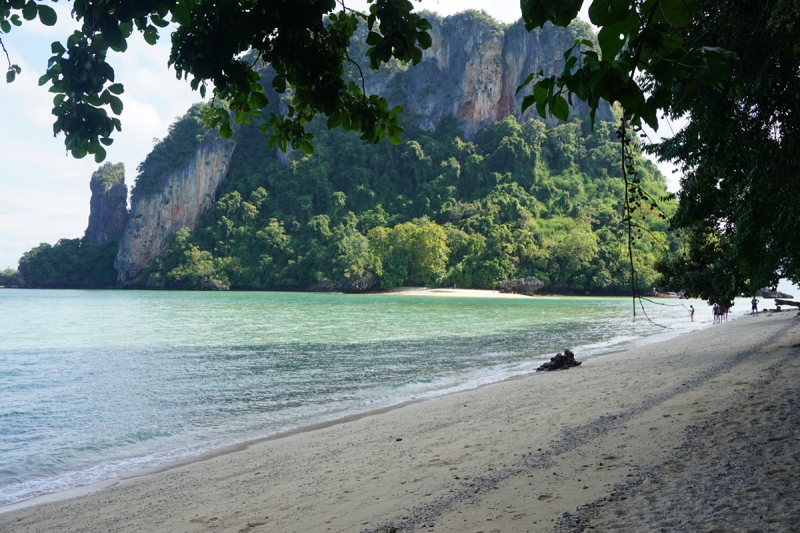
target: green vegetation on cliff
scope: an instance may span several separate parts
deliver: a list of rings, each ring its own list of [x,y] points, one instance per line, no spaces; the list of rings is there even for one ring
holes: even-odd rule
[[[520,125],[511,116],[465,140],[454,118],[444,118],[434,132],[422,131],[410,120],[404,121],[404,145],[365,145],[356,135],[314,124],[315,154],[296,152],[281,162],[268,147],[266,138],[256,132],[258,125],[242,126],[236,133],[237,146],[230,175],[223,185],[216,204],[193,234],[184,229],[175,235],[168,249],[143,273],[147,281],[170,288],[198,288],[211,282],[238,288],[306,288],[320,282],[361,279],[373,272],[384,288],[405,285],[492,287],[500,280],[533,275],[545,282],[547,291],[613,294],[626,291],[629,268],[621,218],[622,179],[618,177],[619,148],[613,123],[598,123],[592,131],[588,121],[577,119],[550,129],[536,119]],[[652,266],[670,240],[666,221],[644,214],[644,238],[637,242],[634,258],[642,286],[652,283],[655,275]],[[665,195],[665,181],[652,163],[638,156],[636,162],[645,189],[655,197]]]
[[[43,243],[25,253],[19,262],[19,272],[28,287],[53,288],[101,288],[115,286],[117,278],[114,262],[117,250],[118,240],[110,241],[102,245],[95,244],[85,239],[61,239],[54,245]]]
[[[184,116],[175,121],[169,128],[167,136],[154,144],[153,149],[138,167],[138,175],[135,182],[134,194],[151,194],[159,190],[164,185],[159,179],[167,174],[181,167],[189,156],[193,153],[197,145],[207,138],[213,130],[203,124],[203,118],[206,107],[203,103],[193,104]]]

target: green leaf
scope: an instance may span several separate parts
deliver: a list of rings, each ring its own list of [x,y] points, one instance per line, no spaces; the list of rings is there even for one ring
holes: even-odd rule
[[[232,130],[230,124],[226,122],[221,125],[219,129],[219,133],[222,138],[230,138],[232,135]]]
[[[158,31],[155,26],[148,26],[143,33],[143,36],[146,42],[151,45],[155,45],[159,37]]]
[[[122,94],[124,92],[124,88],[123,84],[119,83],[116,83],[109,86],[108,89],[112,94],[118,95]]]
[[[51,43],[51,52],[56,55],[60,55],[66,52],[66,50],[62,44],[58,41],[54,41],[56,42]]]
[[[36,18],[37,10],[37,5],[33,0],[29,0],[25,5],[22,10],[22,15],[25,20],[32,20]]]
[[[41,4],[37,6],[39,19],[44,25],[49,26],[54,26],[57,21],[57,15],[55,11],[51,7]]]
[[[16,72],[13,69],[9,69],[6,74],[6,79],[7,83],[11,83],[15,81],[16,76]]]
[[[172,21],[180,25],[184,26],[190,24],[190,12],[188,8],[184,2],[180,2],[172,9]]]
[[[557,96],[553,105],[551,108],[551,113],[557,118],[563,121],[567,121],[569,117],[569,106],[566,100],[562,95]]]
[[[594,0],[589,8],[589,17],[591,22],[596,25],[603,27],[613,25],[625,19],[631,10],[631,6],[629,0]]]
[[[110,96],[109,103],[114,114],[119,115],[123,112],[123,103],[118,97],[114,96]]]
[[[696,3],[692,0],[659,0],[652,22],[663,22],[674,27],[682,28],[687,26],[697,12],[697,8]]]
[[[522,99],[521,113],[524,113],[530,106],[535,104],[536,102],[535,97],[532,95],[527,95]]]
[[[603,27],[598,34],[598,42],[602,52],[603,60],[610,61],[614,60],[624,45],[625,41],[625,36],[619,30],[615,24],[611,26]]]
[[[645,100],[644,93],[633,79],[629,79],[625,87],[613,93],[613,98],[617,100],[626,111],[633,112],[643,104]]]
[[[11,24],[6,20],[0,20],[0,30],[4,33],[9,33],[11,30]]]
[[[519,94],[519,92],[526,88],[531,81],[532,81],[534,77],[534,73],[530,73],[526,78],[524,82],[518,86],[515,92],[515,96]]]
[[[427,33],[418,33],[418,39],[420,46],[424,49],[429,49],[432,45],[432,40],[431,36]]]
[[[432,26],[428,20],[424,18],[422,18],[417,22],[416,26],[418,30],[427,31],[432,29]]]
[[[104,137],[106,138],[101,138],[99,139],[102,144],[106,146],[110,146],[113,144],[114,140],[110,138]]]
[[[101,33],[105,40],[109,43],[111,47],[116,47],[120,45],[123,41],[122,31],[117,23],[110,19],[101,29]]]
[[[541,27],[548,21],[558,26],[568,26],[570,22],[576,18],[584,0],[521,0],[520,5],[526,28],[530,31],[535,28]]]
[[[341,116],[337,114],[330,116],[327,121],[327,128],[329,129],[333,129],[341,125],[342,119],[341,121]]]
[[[96,163],[100,163],[104,160],[105,160],[107,154],[105,149],[102,147],[97,147],[97,148],[94,155],[94,159]]]
[[[159,16],[155,14],[153,14],[150,18],[153,25],[157,26],[158,27],[163,28],[169,25],[169,22],[165,20]]]
[[[65,98],[66,98],[66,94],[59,94],[54,97],[53,102],[53,106],[56,107],[60,106]]]
[[[312,144],[305,140],[302,140],[301,144],[301,148],[304,153],[308,155],[313,155],[314,151],[314,148]]]

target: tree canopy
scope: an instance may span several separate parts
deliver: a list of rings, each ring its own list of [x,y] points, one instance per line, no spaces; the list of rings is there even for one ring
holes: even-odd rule
[[[147,43],[155,45],[161,34],[172,22],[170,66],[205,98],[208,87],[223,105],[210,107],[206,120],[225,137],[231,136],[231,114],[235,123],[248,123],[269,104],[256,69],[259,63],[269,63],[276,72],[271,84],[280,93],[291,91],[293,98],[285,113],[272,115],[263,130],[271,132],[270,143],[311,151],[310,136],[303,126],[318,114],[328,117],[329,125],[361,132],[362,140],[374,143],[386,138],[399,144],[398,108],[390,108],[385,98],[365,94],[362,85],[346,78],[344,65],[350,61],[347,46],[359,23],[368,25],[367,56],[372,70],[393,59],[416,64],[421,60],[423,50],[431,45],[428,22],[414,11],[410,0],[367,0],[371,5],[368,13],[361,13],[337,4],[336,0],[238,0],[222,2],[195,0],[72,0],[72,16],[82,24],[65,42],[53,42],[46,72],[38,81],[54,94],[54,134],[64,133],[67,150],[77,159],[92,153],[98,163],[104,159],[114,131],[121,131],[121,121],[123,84],[116,81],[114,67],[108,62],[108,51],[124,52],[133,33],[138,31]],[[14,27],[35,19],[50,27],[58,22],[55,10],[42,0],[1,0],[0,5],[0,35],[8,34]],[[8,58],[7,81],[11,83],[22,70]]]
[[[536,119],[520,124],[512,116],[479,131],[468,141],[450,115],[431,132],[420,129],[410,117],[402,117],[406,141],[401,146],[364,144],[353,131],[329,130],[321,119],[308,124],[317,141],[314,155],[295,150],[287,159],[277,157],[255,123],[237,128],[230,175],[221,186],[218,199],[193,232],[184,227],[173,236],[170,244],[140,277],[145,286],[181,289],[228,286],[234,289],[294,289],[321,288],[376,280],[384,288],[413,285],[489,288],[506,279],[535,276],[545,283],[544,291],[563,294],[620,294],[626,291],[630,260],[620,219],[624,187],[617,170],[618,146],[613,122],[600,122],[592,128],[588,119],[575,117],[567,123],[551,127]],[[54,246],[42,245],[27,253],[19,264],[29,284],[114,285],[113,248],[103,249],[108,259],[99,260],[85,243],[64,239]],[[647,291],[655,281],[654,263],[667,249],[674,250],[678,243],[666,233],[668,222],[649,210],[640,222],[645,235],[633,255],[641,286]],[[202,142],[197,130],[196,107],[170,128],[170,134],[157,145],[147,160],[162,170],[185,160],[180,154]],[[653,196],[665,195],[665,179],[634,144],[632,163],[641,176],[642,184]],[[148,193],[154,182],[144,163],[136,180],[134,200]],[[81,271],[89,259],[109,272]]]
[[[735,53],[738,59],[731,63],[730,74],[719,87],[677,85],[673,90],[672,116],[687,115],[689,122],[684,130],[654,149],[657,156],[679,162],[683,171],[679,196],[680,206],[673,220],[674,227],[686,236],[684,249],[671,260],[661,265],[666,285],[683,287],[708,299],[724,303],[741,291],[752,292],[762,287],[775,285],[779,276],[800,282],[800,43],[800,3],[785,0],[728,2],[723,11],[716,2],[698,1],[698,15],[685,32],[685,40],[696,45],[723,47]]]
[[[545,78],[540,74],[526,103],[564,118],[568,111],[565,101],[574,96],[586,100],[594,109],[602,98],[622,105],[626,120],[636,128],[644,123],[656,128],[658,116],[689,119],[689,125],[671,139],[648,148],[663,160],[675,161],[682,169],[680,207],[671,223],[685,237],[682,252],[659,265],[663,283],[727,305],[736,294],[775,284],[780,276],[800,282],[800,237],[798,221],[800,198],[800,4],[793,0],[593,0],[589,10],[590,20],[599,27],[599,54],[589,42],[578,42],[566,53],[563,73]],[[521,0],[522,12],[529,30],[548,21],[558,25],[568,24],[576,15],[582,1],[552,2],[544,0]]]

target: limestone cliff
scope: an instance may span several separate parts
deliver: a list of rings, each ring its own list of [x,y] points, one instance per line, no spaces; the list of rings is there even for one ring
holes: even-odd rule
[[[444,116],[456,116],[466,136],[471,138],[477,130],[511,115],[522,121],[535,116],[535,110],[529,108],[523,117],[520,108],[525,92],[515,95],[516,88],[530,73],[543,70],[546,76],[560,71],[563,65],[563,53],[577,38],[593,38],[587,24],[577,23],[565,29],[551,26],[528,33],[521,22],[506,27],[481,12],[470,11],[442,19],[434,14],[425,14],[432,25],[432,47],[424,52],[423,61],[415,67],[393,63],[374,73],[366,69],[366,92],[384,96],[393,104],[400,104],[424,130],[433,130]],[[144,171],[137,179],[129,221],[123,235],[115,264],[122,284],[136,284],[141,273],[161,252],[170,236],[185,226],[194,230],[203,214],[212,207],[218,187],[226,175],[234,147],[213,134],[194,148],[194,139],[205,135],[200,110],[193,108],[169,135],[181,140],[157,146],[143,165]],[[361,35],[351,43],[353,57],[364,57],[366,33],[363,29]],[[268,94],[276,113],[285,108],[289,95]],[[598,111],[598,120],[614,120],[608,105]],[[181,161],[187,161],[180,169],[164,169],[165,161]],[[572,112],[579,115],[589,114],[585,104],[577,103]],[[288,166],[290,157],[279,152],[278,159]]]
[[[433,44],[423,55],[423,62],[412,68],[388,68],[368,77],[366,91],[383,95],[393,103],[398,103],[425,129],[432,130],[444,114],[457,117],[468,138],[479,129],[513,114],[519,121],[538,116],[532,107],[522,116],[521,101],[529,90],[515,96],[515,91],[528,75],[542,70],[546,77],[560,72],[563,67],[563,53],[579,38],[594,39],[587,24],[575,23],[567,28],[558,28],[549,24],[543,29],[527,32],[522,21],[506,27],[481,12],[470,11],[441,19],[434,14],[425,14],[433,26],[430,32]],[[575,100],[571,113],[586,116],[589,111],[585,103]],[[615,120],[608,105],[604,105],[598,112],[597,120]],[[556,119],[545,117],[547,122],[556,123]]]
[[[199,224],[201,217],[213,204],[217,190],[227,173],[233,151],[233,145],[214,134],[199,143],[186,160],[183,166],[158,178],[159,187],[154,193],[136,188],[133,193],[130,217],[122,237],[115,263],[119,276],[119,281],[127,285],[136,283],[142,271],[164,248],[168,238],[180,229],[186,227],[192,230]]]
[[[114,164],[107,163],[94,172],[91,178],[90,187],[92,194],[90,202],[90,213],[88,226],[84,235],[87,241],[100,245],[119,238],[122,232],[128,215],[127,208],[128,189],[125,183],[125,168],[123,163]]]

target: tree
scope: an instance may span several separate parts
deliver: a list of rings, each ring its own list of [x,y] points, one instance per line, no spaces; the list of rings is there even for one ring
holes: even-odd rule
[[[663,159],[680,163],[684,174],[679,195],[680,207],[671,224],[685,235],[685,246],[679,258],[661,262],[664,283],[689,290],[712,301],[725,302],[741,291],[775,284],[780,276],[800,281],[800,232],[797,222],[800,211],[800,44],[800,3],[790,0],[594,0],[589,10],[590,20],[601,28],[598,35],[599,55],[591,42],[578,42],[566,54],[563,73],[538,80],[524,102],[563,119],[568,113],[567,101],[573,96],[586,100],[594,110],[601,99],[619,103],[625,112],[620,135],[625,143],[627,125],[637,128],[644,122],[655,128],[658,115],[690,118],[689,126],[671,139],[648,149]],[[564,26],[575,18],[582,1],[552,2],[544,0],[522,0],[522,9],[528,30],[549,22]],[[630,223],[633,212],[650,202],[634,182],[629,184],[633,202],[626,202],[626,218]]]
[[[225,137],[231,136],[231,114],[235,123],[250,123],[269,104],[257,70],[261,64],[269,63],[276,72],[271,84],[280,93],[289,93],[292,97],[284,115],[272,114],[263,127],[263,132],[271,131],[271,144],[313,152],[305,125],[318,114],[328,117],[328,125],[361,132],[363,141],[378,142],[385,138],[399,144],[398,108],[389,109],[386,99],[365,93],[363,86],[347,76],[346,66],[353,63],[347,49],[359,23],[369,26],[367,57],[372,70],[393,59],[419,63],[424,48],[430,47],[429,23],[413,11],[409,0],[370,0],[370,13],[360,13],[330,0],[233,0],[219,3],[199,0],[72,0],[72,16],[83,25],[64,42],[53,42],[47,71],[38,82],[54,93],[55,134],[64,133],[66,149],[77,159],[92,153],[98,163],[104,159],[114,131],[121,131],[121,121],[123,84],[116,82],[114,69],[107,59],[109,50],[123,52],[134,31],[141,33],[146,42],[155,45],[163,29],[174,23],[170,63],[179,78],[187,78],[204,98],[209,86],[220,106],[210,106],[205,119]],[[50,27],[58,22],[56,12],[44,0],[0,0],[0,34],[8,34],[13,27],[35,19]],[[22,70],[8,58],[7,82],[12,82]]]
[[[675,87],[671,115],[687,115],[691,121],[685,129],[655,149],[661,158],[679,161],[683,168],[679,207],[672,224],[685,235],[686,245],[673,260],[664,262],[661,267],[665,286],[683,283],[686,289],[697,294],[708,294],[708,287],[719,287],[707,297],[722,302],[743,291],[752,292],[763,287],[776,285],[779,276],[800,281],[800,75],[800,4],[786,0],[750,0],[728,3],[723,13],[714,2],[701,0],[697,17],[687,29],[685,40],[696,45],[717,46],[731,50],[739,59],[731,64],[731,72],[719,89],[699,86],[692,90],[680,84]]]

